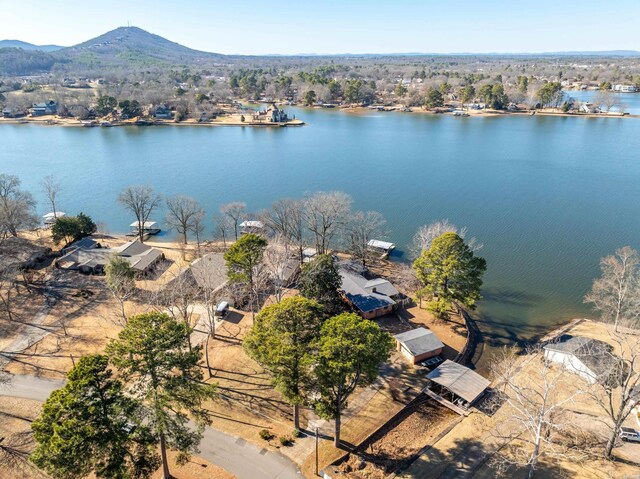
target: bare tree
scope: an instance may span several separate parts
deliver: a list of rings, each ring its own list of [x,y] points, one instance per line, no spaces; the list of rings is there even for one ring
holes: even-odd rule
[[[62,188],[60,183],[55,179],[53,175],[48,175],[42,180],[41,185],[42,191],[47,198],[51,207],[54,218],[57,218],[57,198]]]
[[[313,235],[315,242],[318,254],[326,254],[334,239],[341,231],[347,221],[352,201],[351,197],[345,193],[341,192],[317,192],[306,199],[305,206],[305,216],[307,227]]]
[[[191,329],[195,328],[197,321],[197,317],[194,311],[194,304],[196,300],[198,292],[193,276],[189,271],[188,267],[185,265],[177,271],[162,289],[156,292],[153,301],[156,307],[167,312],[177,320],[183,322]],[[191,348],[191,340],[189,340],[189,345]]]
[[[303,252],[306,245],[305,240],[305,229],[304,201],[300,200],[295,200],[285,199],[276,201],[273,205],[269,215],[265,219],[266,224],[270,228],[286,242],[297,250],[296,252],[300,262],[302,265],[303,259]]]
[[[188,232],[195,233],[196,224],[199,218],[204,217],[204,211],[200,204],[194,199],[186,196],[176,195],[166,199],[167,212],[165,221],[168,226],[174,229],[181,235],[185,246],[188,242]]]
[[[507,455],[500,455],[497,459],[502,464],[528,466],[528,478],[532,479],[534,475],[541,457],[568,456],[567,447],[554,441],[556,436],[567,432],[572,424],[562,421],[560,412],[574,403],[583,392],[580,387],[571,386],[571,381],[565,380],[572,375],[564,368],[543,360],[541,348],[537,347],[528,350],[524,361],[518,361],[518,351],[514,348],[504,348],[497,355],[491,365],[491,370],[502,394],[500,396],[509,408],[505,421],[499,421],[493,433],[507,449]],[[535,360],[537,364],[523,364]],[[521,373],[524,368],[527,372]]]
[[[628,246],[626,246],[617,250],[614,255],[608,256],[600,260],[601,277],[594,280],[591,290],[584,298],[584,302],[593,304],[594,309],[600,313],[600,319],[605,322],[611,324],[616,332],[620,325],[636,328],[640,319],[640,257],[637,251]]]
[[[605,349],[596,345],[589,354],[597,357],[600,363],[608,366],[595,381],[590,381],[584,388],[606,414],[608,418],[609,437],[605,447],[605,457],[610,459],[622,426],[625,421],[640,402],[640,338],[637,330],[625,330],[615,331],[610,325],[606,325],[609,342],[616,346],[611,349]]]
[[[38,219],[35,213],[35,201],[30,193],[20,189],[21,181],[17,176],[4,174],[0,174],[0,234],[4,239],[8,236],[17,236],[19,230],[35,228],[38,223]]]
[[[220,206],[220,212],[221,214],[229,219],[234,231],[235,237],[236,242],[238,238],[238,228],[240,223],[246,216],[246,204],[243,202],[234,202]]]
[[[105,277],[107,286],[113,297],[118,301],[119,307],[119,314],[117,317],[117,323],[124,327],[127,323],[126,302],[134,298],[136,293],[136,288],[134,274],[130,264],[125,258],[118,256],[112,256],[105,268]]]
[[[138,185],[126,187],[118,196],[117,201],[135,216],[138,227],[138,233],[140,242],[144,242],[144,225],[149,219],[151,215],[158,207],[161,200],[161,195],[154,193],[152,186]]]
[[[0,301],[8,322],[14,322],[16,319],[14,315],[14,294],[17,294],[17,280],[18,268],[14,265],[5,264],[5,265],[0,266]]]
[[[362,266],[366,266],[367,257],[369,253],[369,248],[368,244],[370,240],[377,238],[381,239],[387,236],[385,229],[386,221],[381,213],[374,211],[356,212],[350,218],[346,226],[346,236],[349,250],[356,259],[362,262]]]
[[[270,241],[264,253],[264,262],[269,281],[272,286],[275,300],[278,304],[282,299],[286,289],[292,286],[291,281],[291,275],[294,273],[291,262],[295,260],[293,256],[290,244],[279,235]]]
[[[196,254],[198,258],[202,256],[201,244],[202,246],[202,237],[204,233],[205,229],[204,222],[206,215],[204,210],[200,210],[193,218],[192,231],[195,236],[196,242]]]
[[[420,227],[413,237],[412,244],[410,248],[411,254],[415,257],[419,257],[422,252],[429,249],[433,240],[442,235],[449,232],[455,233],[465,240],[468,232],[466,227],[459,228],[447,219],[443,219]],[[465,243],[475,252],[481,249],[483,245],[477,241],[474,236]]]
[[[223,242],[223,245],[226,249],[227,245],[227,240],[233,228],[233,225],[231,220],[228,216],[221,214],[213,216],[214,234],[214,238],[219,240],[220,238]]]
[[[605,109],[607,113],[611,111],[614,107],[619,107],[620,105],[618,98],[613,92],[600,90],[594,97],[594,106]]]

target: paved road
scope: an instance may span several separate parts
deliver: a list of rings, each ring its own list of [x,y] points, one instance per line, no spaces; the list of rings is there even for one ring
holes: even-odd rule
[[[298,472],[298,468],[288,459],[279,453],[260,448],[243,440],[206,426],[203,439],[200,445],[201,451],[198,456],[232,473],[240,479],[299,479],[303,476]],[[25,375],[14,375],[11,382],[6,386],[0,386],[0,396],[6,396],[43,401],[48,397],[51,391],[60,387],[64,384],[64,380],[54,380]]]

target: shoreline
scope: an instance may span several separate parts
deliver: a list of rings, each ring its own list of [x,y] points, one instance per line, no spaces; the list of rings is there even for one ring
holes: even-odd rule
[[[533,117],[538,116],[585,118],[629,118],[636,119],[640,118],[640,114],[631,114],[627,113],[621,114],[614,112],[610,114],[606,113],[576,113],[564,112],[555,109],[537,110],[522,110],[514,111],[492,110],[489,109],[485,110],[466,110],[467,117],[491,117],[514,116],[529,116]],[[428,110],[420,107],[414,108],[410,108],[408,112],[397,106],[389,107],[385,110],[378,110],[367,107],[348,107],[336,108],[341,111],[349,113],[359,114],[368,112],[385,113],[403,113],[427,115],[440,116],[453,116],[451,111],[443,109],[440,111]]]
[[[233,117],[226,117],[222,120],[213,120],[202,122],[195,119],[188,119],[180,122],[159,119],[147,120],[125,120],[112,122],[107,126],[100,125],[101,120],[94,120],[96,124],[87,124],[79,120],[54,116],[10,118],[0,118],[0,124],[49,126],[83,128],[105,128],[129,126],[139,127],[160,126],[172,126],[223,127],[227,126],[238,127],[267,128],[299,127],[307,125],[303,120],[296,119],[281,123],[246,121],[240,121],[240,114]],[[636,119],[640,118],[640,114],[620,113],[578,113],[564,112],[554,109],[508,111],[486,109],[488,110],[465,110],[466,115],[460,118],[479,117],[534,116],[584,118],[611,118],[618,119],[627,118]],[[449,110],[430,110],[419,107],[406,110],[402,107],[398,106],[385,107],[381,110],[360,106],[352,107],[347,106],[334,108],[339,111],[351,114],[380,113],[407,113],[417,115],[444,116],[453,116]],[[302,109],[324,109],[320,107],[311,107],[297,106]]]
[[[105,128],[130,126],[137,127],[164,126],[183,126],[216,127],[226,126],[241,127],[276,128],[291,127],[300,127],[306,124],[304,121],[297,119],[281,123],[262,122],[246,121],[242,122],[239,118],[230,118],[226,121],[213,121],[200,122],[194,119],[190,119],[180,122],[161,120],[140,120],[142,122],[127,120],[112,122],[107,126],[100,125],[101,120],[94,120],[97,124],[87,124],[75,119],[63,118],[55,116],[43,116],[41,117],[0,118],[0,125],[4,124],[19,125],[28,125],[82,128]]]

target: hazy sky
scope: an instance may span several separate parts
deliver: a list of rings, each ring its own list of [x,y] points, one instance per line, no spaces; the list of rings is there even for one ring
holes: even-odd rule
[[[108,0],[102,3],[83,0],[0,0],[0,39],[17,39],[39,44],[73,45],[129,23],[195,49],[230,54],[357,53],[428,52],[541,52],[546,51],[640,49],[640,0],[617,0],[613,2],[586,0],[384,0],[296,0]]]

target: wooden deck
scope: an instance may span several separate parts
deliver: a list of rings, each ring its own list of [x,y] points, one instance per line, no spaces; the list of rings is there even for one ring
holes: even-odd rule
[[[469,415],[469,412],[463,409],[438,395],[428,388],[425,388],[423,391],[426,395],[435,400],[435,401],[448,408],[460,415],[465,417]]]

